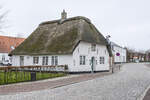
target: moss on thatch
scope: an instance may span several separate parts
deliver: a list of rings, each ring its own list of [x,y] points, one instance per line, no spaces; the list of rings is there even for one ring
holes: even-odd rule
[[[37,32],[38,36],[34,35],[36,34],[30,34],[32,35],[28,37],[25,41],[26,42],[24,42],[13,51],[12,54],[13,52],[17,52],[20,53],[18,52],[26,53],[30,53],[28,54],[33,53],[40,53],[45,47],[45,45],[44,45],[46,42],[48,38],[46,34],[47,34],[47,31],[43,30],[42,34],[38,34]]]
[[[71,48],[73,48],[73,46],[77,37],[77,30],[78,29],[74,28],[70,30],[65,32],[66,33],[62,35],[57,37],[58,38],[53,38],[52,41],[54,41],[50,44],[48,46],[47,52],[50,52],[48,51],[53,52],[57,52],[61,53],[64,52],[71,51]]]

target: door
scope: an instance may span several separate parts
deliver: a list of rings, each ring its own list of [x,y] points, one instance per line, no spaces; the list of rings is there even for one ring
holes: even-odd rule
[[[24,56],[20,56],[20,66],[24,66]]]
[[[95,64],[95,58],[93,56],[91,59],[91,64],[92,62],[91,67],[91,71],[94,72]]]

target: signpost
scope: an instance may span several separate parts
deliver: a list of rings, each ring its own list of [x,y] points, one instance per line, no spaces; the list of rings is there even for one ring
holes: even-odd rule
[[[120,53],[116,53],[116,56],[120,56]],[[119,65],[119,69],[120,71],[120,67],[121,65]],[[122,64],[122,60],[121,63]]]
[[[118,52],[114,55],[119,56],[120,56],[120,52],[119,54]],[[114,73],[114,69],[112,65],[112,73]],[[119,69],[120,71],[120,67],[119,65]]]

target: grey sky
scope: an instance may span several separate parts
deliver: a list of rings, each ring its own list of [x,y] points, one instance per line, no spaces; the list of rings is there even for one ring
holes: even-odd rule
[[[104,36],[109,35],[107,34],[111,35],[111,40],[121,45],[126,46],[127,46],[138,49],[150,49],[150,44],[149,46],[150,40],[150,0],[52,0],[1,0],[1,4],[3,7],[3,11],[8,10],[9,10],[8,16],[7,16],[6,20],[6,24],[10,26],[6,29],[3,29],[4,33],[0,34],[6,35],[13,36],[17,34],[21,34],[22,36],[26,37],[31,34],[32,30],[33,32],[38,25],[38,24],[44,21],[59,19],[61,11],[64,9],[68,12],[68,17],[79,16],[84,16],[90,19],[92,22]]]

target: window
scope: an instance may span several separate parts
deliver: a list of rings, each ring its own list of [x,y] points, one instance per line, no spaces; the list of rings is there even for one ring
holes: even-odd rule
[[[42,61],[42,65],[48,65],[48,56],[44,56]]]
[[[54,56],[52,56],[51,63],[51,65],[54,65]]]
[[[100,57],[100,64],[104,64],[105,60],[104,57]]]
[[[58,56],[55,56],[55,65],[58,65]]]
[[[20,66],[24,66],[24,56],[20,56]]]
[[[58,56],[52,56],[51,63],[53,65],[58,65]]]
[[[46,65],[48,65],[48,55],[46,58]]]
[[[91,51],[96,51],[96,44],[92,44],[91,47]]]
[[[12,62],[12,57],[9,58],[10,62]]]
[[[39,57],[33,57],[33,64],[38,64],[39,60]]]
[[[80,56],[80,65],[85,65],[85,56]]]
[[[31,56],[27,56],[27,59],[31,58],[29,57]]]
[[[5,55],[2,55],[2,61],[5,61]]]
[[[45,65],[46,61],[46,57],[43,57],[42,60],[42,65]]]

